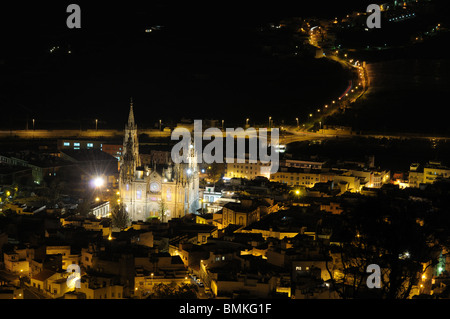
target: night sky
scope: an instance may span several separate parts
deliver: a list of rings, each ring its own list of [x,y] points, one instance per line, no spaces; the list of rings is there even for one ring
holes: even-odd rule
[[[151,128],[162,119],[164,124],[171,125],[183,118],[226,120],[229,125],[241,126],[248,117],[251,124],[264,122],[270,115],[278,125],[282,120],[293,125],[296,117],[304,118],[318,106],[326,104],[344,91],[347,85],[348,75],[330,61],[271,58],[260,54],[265,44],[284,40],[278,35],[269,39],[262,36],[259,30],[270,23],[293,17],[310,17],[327,18],[340,17],[353,11],[363,11],[371,1],[350,0],[346,1],[269,1],[135,1],[119,4],[102,1],[78,1],[81,8],[81,29],[69,29],[66,25],[68,1],[14,2],[0,11],[0,27],[2,38],[0,53],[0,106],[2,110],[1,129],[25,129],[27,121],[36,120],[36,128],[93,128],[98,118],[100,128],[122,128],[127,117],[130,98],[133,97],[137,121],[141,128]],[[437,8],[436,13],[443,22],[448,21],[449,6],[442,0],[436,0]],[[160,26],[161,30],[145,34],[146,29]],[[410,102],[397,110],[415,107]],[[372,100],[372,103],[386,105],[386,101]],[[428,54],[441,52],[435,46]],[[413,110],[420,112],[423,102]],[[398,95],[398,101],[409,100]],[[412,100],[425,100],[426,96]],[[406,90],[406,97],[413,96]],[[360,123],[363,129],[367,123]]]
[[[242,121],[247,117],[261,121],[271,115],[277,120],[291,120],[308,112],[345,89],[345,74],[337,67],[323,62],[281,61],[260,57],[261,40],[256,33],[260,27],[284,18],[314,16],[328,18],[348,12],[349,8],[364,11],[364,1],[352,1],[309,3],[249,1],[244,3],[224,1],[176,2],[171,1],[127,2],[120,5],[112,2],[77,2],[81,8],[81,29],[68,29],[66,25],[68,1],[16,3],[1,12],[2,47],[0,51],[1,85],[0,101],[4,121],[0,124],[3,129],[25,128],[26,120],[36,119],[37,128],[92,128],[97,117],[101,128],[121,128],[127,116],[130,97],[134,98],[136,116],[141,127],[152,127],[161,117],[165,123],[183,118],[209,118]],[[145,28],[163,26],[161,32],[145,33]],[[55,46],[55,52],[48,53]]]

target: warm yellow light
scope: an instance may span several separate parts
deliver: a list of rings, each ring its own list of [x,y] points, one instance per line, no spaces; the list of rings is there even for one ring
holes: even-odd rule
[[[6,191],[6,195],[9,197],[11,193],[9,192],[11,191]]]
[[[97,197],[96,196],[95,201],[100,201],[100,199],[101,198]]]
[[[421,280],[426,280],[426,275],[424,273],[421,278],[423,279]]]
[[[298,195],[301,193],[299,192],[301,191],[297,190],[294,192]]]
[[[120,191],[118,191],[117,190],[116,195],[120,195]]]
[[[104,185],[104,179],[101,177],[96,177],[93,181],[95,187],[100,187]]]

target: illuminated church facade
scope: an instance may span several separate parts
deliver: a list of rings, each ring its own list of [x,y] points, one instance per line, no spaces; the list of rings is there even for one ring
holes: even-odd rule
[[[149,218],[158,218],[165,223],[172,218],[182,217],[189,213],[196,213],[199,208],[199,176],[197,160],[192,147],[187,163],[175,164],[170,161],[164,165],[142,165],[139,153],[139,146],[137,126],[134,119],[133,104],[131,102],[128,120],[125,129],[122,158],[119,173],[119,182],[120,200],[132,221],[145,220]]]

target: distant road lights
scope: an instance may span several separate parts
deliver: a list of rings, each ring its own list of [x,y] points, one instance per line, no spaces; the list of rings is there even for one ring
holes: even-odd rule
[[[311,113],[308,115],[311,117],[314,115]]]
[[[328,105],[323,106],[326,108],[328,108]]]
[[[333,99],[332,104],[335,104],[335,101]]]

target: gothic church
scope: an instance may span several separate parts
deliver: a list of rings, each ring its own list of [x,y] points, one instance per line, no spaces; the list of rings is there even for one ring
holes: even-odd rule
[[[189,213],[195,213],[200,208],[199,203],[199,175],[197,162],[194,150],[189,154],[188,163],[174,164],[171,161],[165,165],[141,165],[141,160],[139,154],[139,147],[137,127],[135,123],[133,108],[133,103],[131,102],[128,121],[125,127],[125,132],[123,146],[123,156],[120,164],[119,179],[119,188],[121,201],[131,220],[134,221],[141,220],[145,221],[148,217],[158,218],[165,223],[172,218],[182,217]]]

